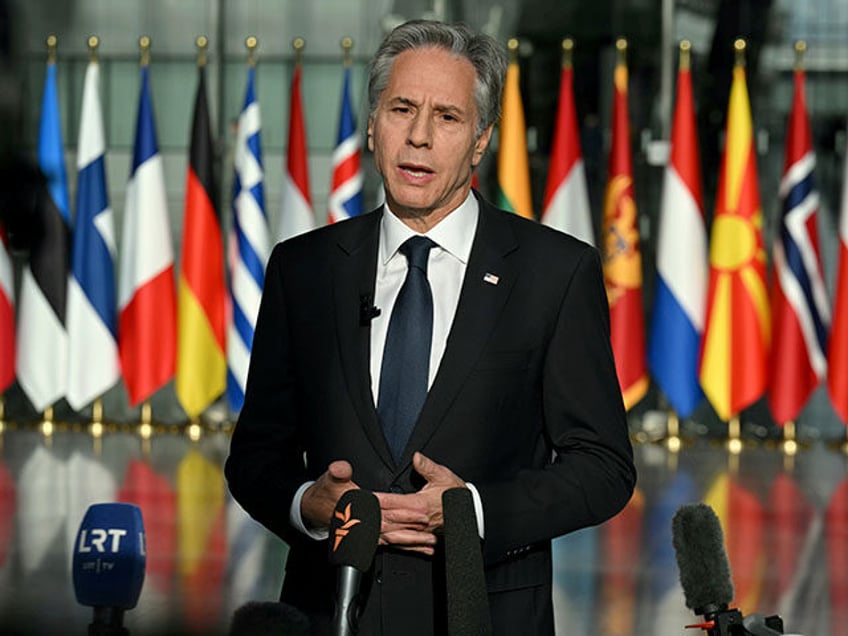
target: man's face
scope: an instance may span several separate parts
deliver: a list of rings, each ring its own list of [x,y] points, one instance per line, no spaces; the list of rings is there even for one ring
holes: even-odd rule
[[[426,218],[430,227],[458,206],[467,195],[471,183],[472,169],[479,162],[491,136],[491,126],[479,139],[475,139],[478,112],[474,99],[475,69],[469,61],[440,48],[405,50],[394,62],[388,84],[368,125],[369,149],[373,151],[377,169],[383,178],[388,206],[401,218]]]

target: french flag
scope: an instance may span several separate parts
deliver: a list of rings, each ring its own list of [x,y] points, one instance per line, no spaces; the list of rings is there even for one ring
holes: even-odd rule
[[[657,252],[657,272],[648,355],[649,365],[654,378],[673,409],[681,417],[688,417],[703,398],[698,376],[698,360],[704,326],[708,270],[707,237],[703,211],[699,153],[688,51],[683,47],[681,56],[671,142],[671,160],[666,170],[662,191]]]
[[[782,425],[796,417],[827,372],[826,350],[830,321],[830,312],[817,237],[817,216],[819,197],[814,185],[813,174],[815,163],[805,99],[805,73],[797,68],[794,75],[794,96],[788,127],[785,164],[779,192],[783,204],[779,230],[773,249],[773,272],[771,284],[772,323],[771,381],[768,393],[768,403],[775,421]]]
[[[174,376],[176,351],[176,306],[173,250],[168,216],[162,159],[158,151],[153,110],[150,96],[147,65],[141,67],[141,87],[135,140],[130,178],[127,186],[126,205],[121,247],[121,268],[119,286],[119,351],[124,380],[131,404],[136,405],[147,400]]]
[[[332,183],[329,198],[329,213],[328,222],[333,223],[362,214],[362,200],[363,176],[360,167],[361,142],[356,131],[356,122],[350,98],[351,69],[346,64],[344,72],[342,99],[337,145],[332,154]]]

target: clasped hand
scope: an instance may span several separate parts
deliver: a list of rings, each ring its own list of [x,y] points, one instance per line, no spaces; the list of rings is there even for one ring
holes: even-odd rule
[[[375,492],[381,508],[381,529],[379,543],[428,555],[433,555],[437,539],[437,534],[443,526],[442,493],[449,488],[465,487],[465,483],[448,468],[429,459],[420,452],[415,452],[413,459],[413,467],[426,483],[418,492],[406,494]],[[360,487],[352,480],[353,470],[347,461],[336,461],[331,464],[323,475],[305,491],[301,503],[302,518],[311,527],[327,527],[338,499],[347,491]]]

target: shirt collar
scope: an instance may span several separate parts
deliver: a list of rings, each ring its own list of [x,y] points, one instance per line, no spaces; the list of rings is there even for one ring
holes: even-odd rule
[[[468,196],[458,207],[448,214],[428,232],[424,235],[429,237],[441,248],[450,253],[464,264],[468,262],[479,215],[479,203],[470,190]],[[401,221],[391,210],[386,202],[381,224],[380,262],[385,265],[407,239],[418,234]]]

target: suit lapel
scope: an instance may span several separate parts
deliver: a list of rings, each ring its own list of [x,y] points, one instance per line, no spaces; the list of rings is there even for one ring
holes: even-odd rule
[[[411,460],[413,451],[421,448],[437,429],[475,364],[497,322],[519,273],[506,257],[517,248],[517,241],[505,218],[480,199],[480,216],[457,308],[440,365],[419,419],[400,464],[404,468]]]
[[[341,362],[347,386],[354,408],[367,436],[383,461],[389,466],[393,465],[391,454],[378,421],[372,397],[369,365],[370,355],[370,327],[361,321],[361,309],[363,298],[372,299],[374,294],[381,213],[377,212],[367,215],[359,221],[349,222],[351,231],[343,234],[338,243],[339,251],[334,266],[334,301]]]

